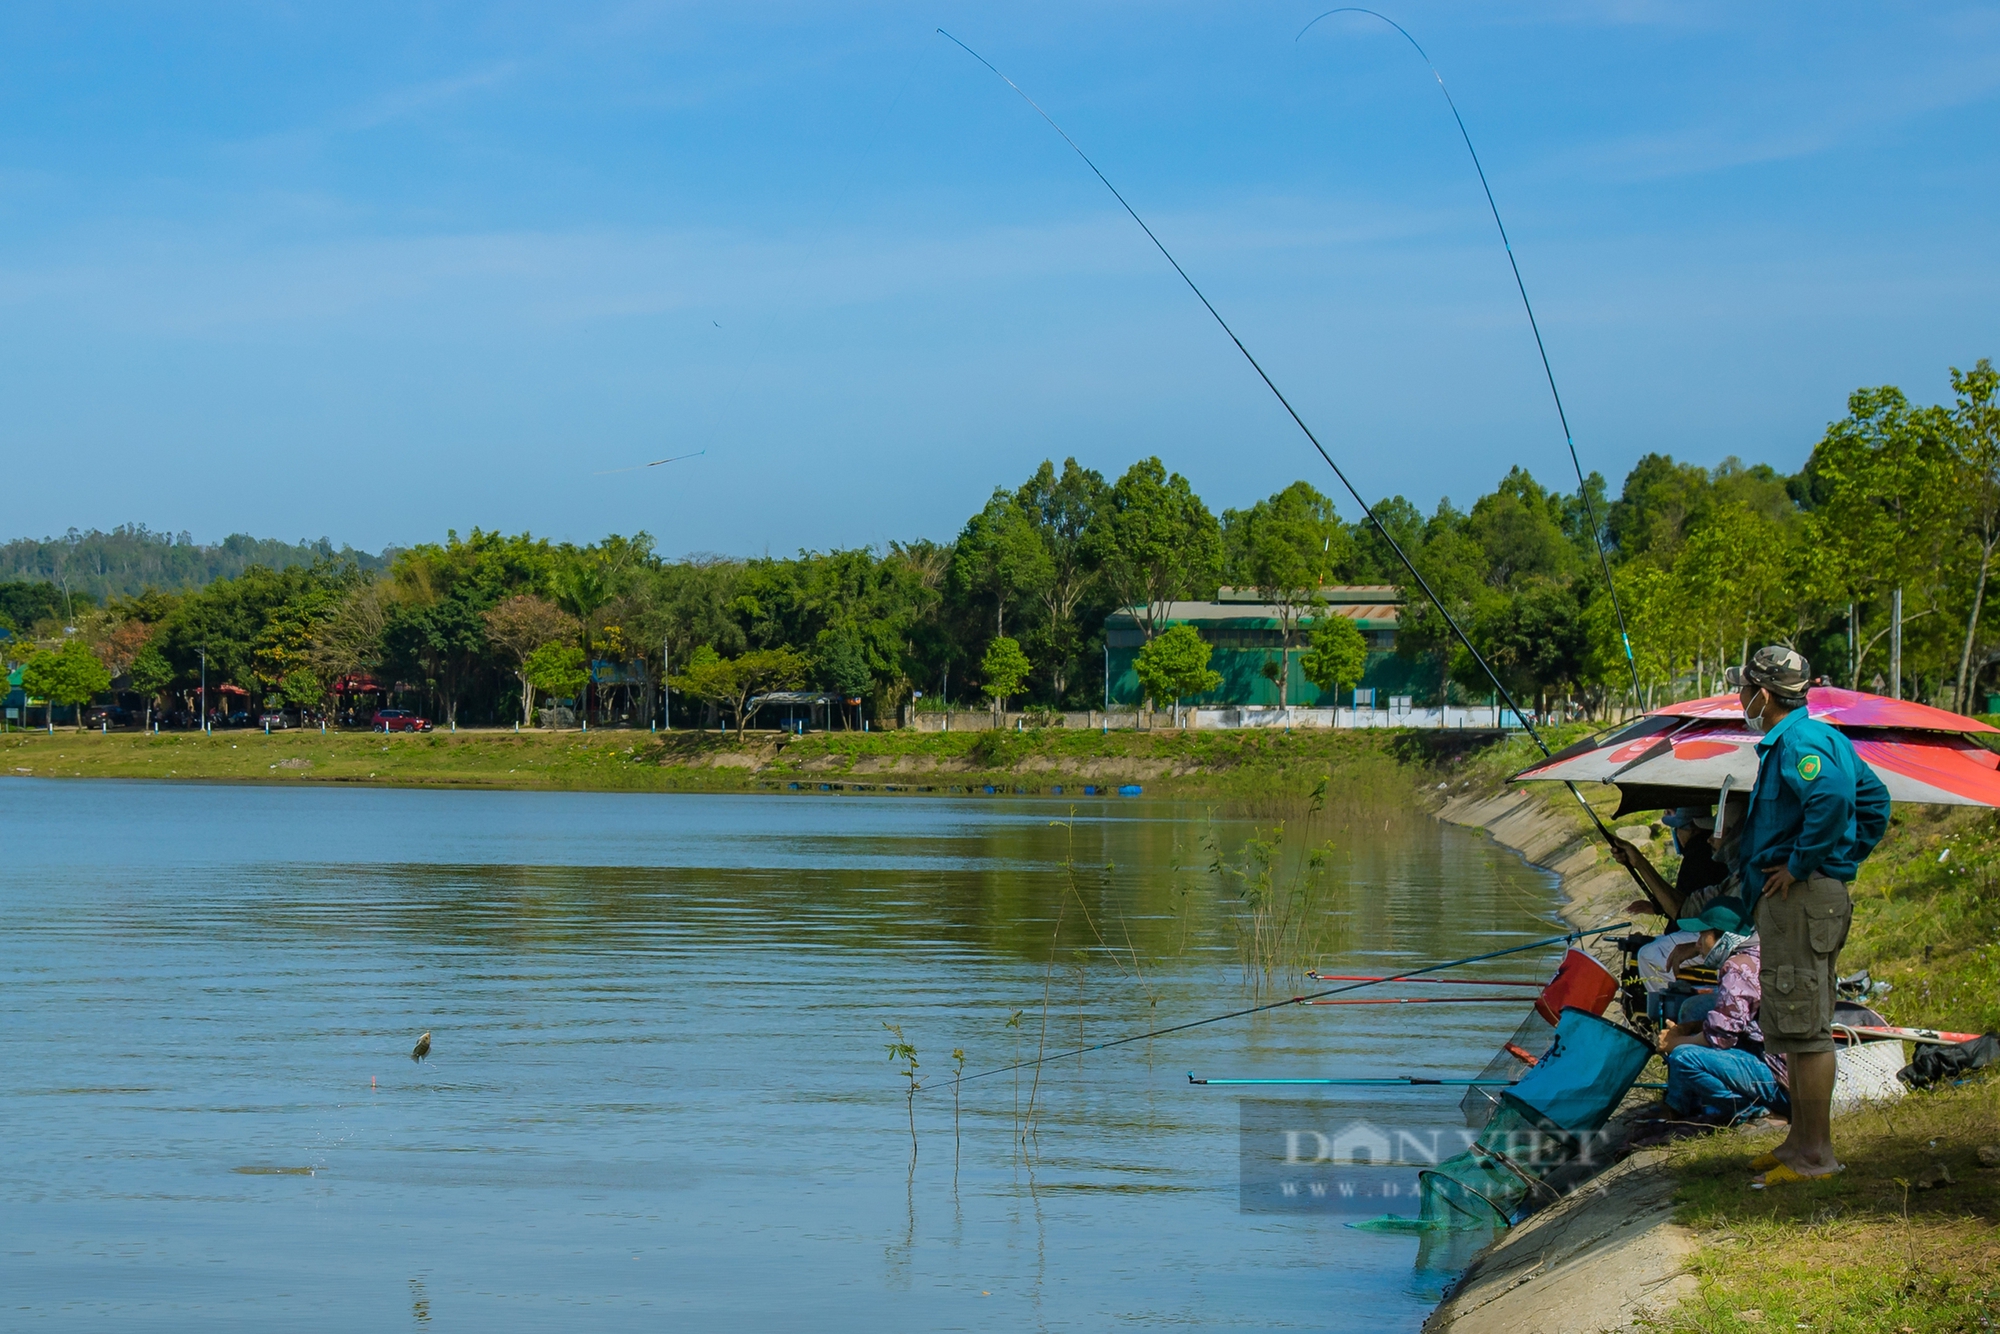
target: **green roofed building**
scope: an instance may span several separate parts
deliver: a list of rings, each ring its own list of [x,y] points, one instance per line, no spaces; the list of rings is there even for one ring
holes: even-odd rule
[[[1279,608],[1262,601],[1256,590],[1223,587],[1214,600],[1169,602],[1155,630],[1190,624],[1213,649],[1210,667],[1224,678],[1218,690],[1182,701],[1189,706],[1277,706],[1279,698],[1277,683],[1264,675],[1264,666],[1284,652]],[[1393,585],[1330,586],[1319,590],[1329,613],[1355,621],[1370,648],[1360,690],[1373,692],[1378,708],[1395,696],[1414,696],[1422,703],[1435,703],[1439,668],[1434,660],[1418,661],[1396,655],[1396,639],[1403,603],[1401,591]],[[1140,704],[1143,693],[1132,665],[1145,639],[1140,615],[1126,608],[1106,618],[1106,693],[1109,706]],[[1353,692],[1323,692],[1304,679],[1299,663],[1312,621],[1302,618],[1290,657],[1288,703],[1300,707],[1337,707],[1353,705]]]

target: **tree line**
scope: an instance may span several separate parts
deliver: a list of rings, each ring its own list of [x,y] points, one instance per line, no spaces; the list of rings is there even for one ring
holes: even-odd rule
[[[48,583],[73,609],[80,594],[92,605],[154,589],[182,592],[240,574],[253,565],[277,569],[327,559],[349,560],[368,572],[386,567],[394,551],[373,555],[344,546],[337,549],[325,538],[293,543],[236,533],[215,544],[196,543],[189,533],[158,533],[138,524],[118,526],[110,532],[69,530],[63,537],[22,538],[0,543],[0,582]]]
[[[769,690],[811,688],[859,702],[847,716],[887,718],[921,693],[925,704],[1008,697],[1046,708],[1096,704],[1106,615],[1129,608],[1149,646],[1140,678],[1161,705],[1205,682],[1206,653],[1188,634],[1156,649],[1174,601],[1212,597],[1223,584],[1255,590],[1274,610],[1286,652],[1305,651],[1315,681],[1357,678],[1360,652],[1321,611],[1318,589],[1339,582],[1397,584],[1407,599],[1396,651],[1434,664],[1440,694],[1485,700],[1491,685],[1410,580],[1383,533],[1404,550],[1524,707],[1651,704],[1712,690],[1721,670],[1764,641],[1791,643],[1840,683],[1866,688],[1889,669],[1886,642],[1897,592],[1903,607],[1903,693],[1972,712],[2000,655],[1983,626],[2000,526],[2000,377],[1985,360],[1952,376],[1954,402],[1920,407],[1892,386],[1857,390],[1795,475],[1730,458],[1711,468],[1649,453],[1631,470],[1615,500],[1593,472],[1582,494],[1544,485],[1518,466],[1464,510],[1445,498],[1428,515],[1399,495],[1376,506],[1379,530],[1301,480],[1245,508],[1213,512],[1183,476],[1146,457],[1112,480],[1067,458],[993,494],[952,539],[757,558],[663,558],[644,532],[581,545],[481,530],[391,552],[380,569],[326,549],[306,563],[256,564],[188,591],[155,587],[99,600],[48,581],[0,583],[0,629],[13,629],[11,658],[42,659],[38,682],[67,658],[71,695],[97,680],[83,660],[146,695],[186,692],[207,662],[208,679],[305,708],[321,707],[337,679],[361,675],[404,684],[441,723],[535,720],[537,699],[585,699],[599,721],[652,719],[665,686],[708,716],[748,723],[748,699]],[[1620,596],[1639,690],[1598,559],[1601,542]]]

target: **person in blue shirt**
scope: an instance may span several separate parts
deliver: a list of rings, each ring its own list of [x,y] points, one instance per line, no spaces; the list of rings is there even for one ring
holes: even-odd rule
[[[1890,803],[1886,788],[1839,730],[1810,717],[1805,706],[1810,667],[1801,655],[1780,645],[1760,649],[1743,668],[1730,668],[1725,678],[1738,689],[1747,725],[1759,734],[1759,764],[1739,847],[1744,899],[1753,914],[1761,943],[1759,1023],[1767,1052],[1786,1057],[1790,1077],[1791,1129],[1784,1143],[1752,1163],[1766,1185],[1832,1174],[1840,1169],[1830,1135],[1830,1107],[1836,1068],[1832,1032],[1838,957],[1853,917],[1850,888],[1859,866],[1887,831]]]

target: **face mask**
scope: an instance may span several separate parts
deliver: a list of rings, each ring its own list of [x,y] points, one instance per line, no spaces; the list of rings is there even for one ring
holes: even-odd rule
[[[1749,714],[1746,707],[1745,721],[1750,730],[1760,735],[1767,733],[1770,728],[1763,711],[1754,716]]]

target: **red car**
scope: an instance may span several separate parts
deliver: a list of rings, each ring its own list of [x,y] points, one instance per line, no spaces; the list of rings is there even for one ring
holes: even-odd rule
[[[410,711],[398,709],[380,709],[373,714],[372,725],[375,730],[386,732],[398,731],[413,732],[427,732],[433,730],[433,722]]]

